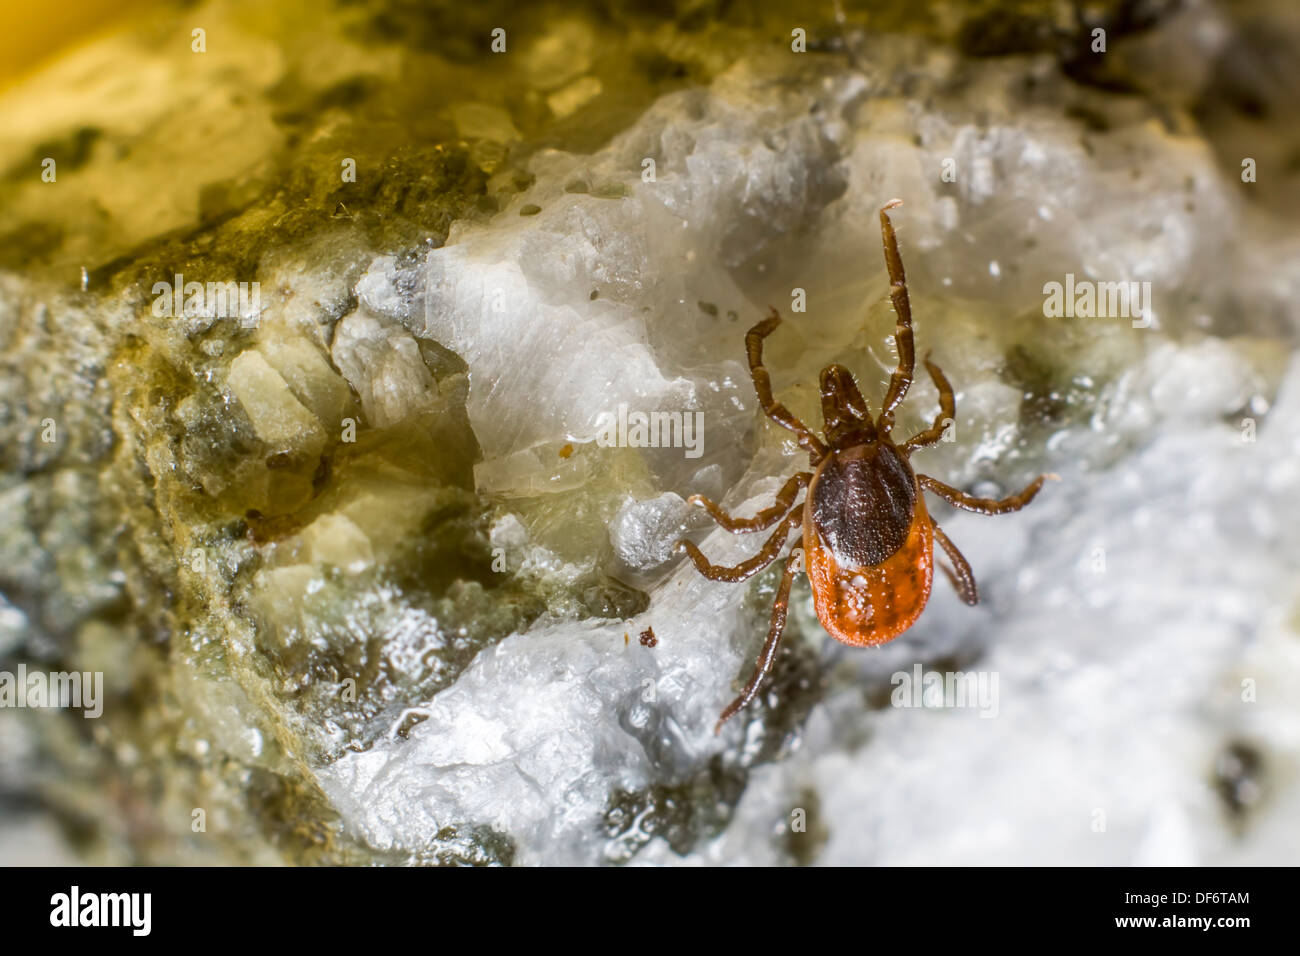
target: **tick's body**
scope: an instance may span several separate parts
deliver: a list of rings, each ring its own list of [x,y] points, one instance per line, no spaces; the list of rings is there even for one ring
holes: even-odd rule
[[[810,483],[804,522],[804,555],[819,620],[833,637],[849,645],[868,646],[886,643],[909,628],[923,610],[931,589],[933,570],[933,535],[926,506],[909,466],[892,444],[877,443],[827,455]]]
[[[940,411],[930,428],[898,445],[890,437],[895,411],[911,383],[915,364],[910,307],[902,264],[888,210],[901,203],[894,199],[881,210],[882,235],[897,323],[895,342],[899,357],[879,416],[873,420],[850,372],[839,364],[826,367],[821,375],[824,442],[773,398],[769,376],[762,363],[762,342],[782,321],[775,312],[748,332],[746,344],[753,381],[763,410],[772,420],[795,433],[814,470],[797,473],[780,489],[775,504],[752,518],[733,518],[704,497],[693,497],[728,531],[743,533],[779,526],[756,556],[732,568],[712,565],[691,542],[681,543],[700,572],[712,580],[736,582],[748,578],[776,560],[792,532],[802,525],[804,558],[819,621],[835,639],[855,647],[884,644],[906,631],[918,619],[930,596],[934,566],[933,545],[937,541],[954,566],[944,570],[966,603],[977,604],[978,594],[969,564],[928,514],[921,489],[929,489],[958,507],[990,515],[1018,510],[1034,498],[1047,476],[1040,476],[1020,493],[1001,500],[974,498],[928,476],[915,474],[908,459],[914,450],[938,442],[956,410],[952,389],[941,371],[926,359],[924,363],[940,392]],[[770,630],[754,672],[743,692],[721,715],[718,726],[751,701],[772,666],[787,613],[789,592],[800,554],[789,555],[777,594]],[[806,489],[804,501],[795,504],[800,491]]]

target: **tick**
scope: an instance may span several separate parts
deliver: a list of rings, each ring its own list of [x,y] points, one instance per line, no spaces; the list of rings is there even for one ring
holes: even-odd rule
[[[773,505],[748,518],[733,517],[703,495],[690,498],[731,533],[754,533],[777,527],[757,555],[733,567],[712,565],[691,541],[679,542],[701,574],[712,581],[744,582],[777,560],[793,532],[803,533],[802,553],[818,619],[831,636],[850,646],[881,646],[902,634],[918,619],[931,593],[936,540],[953,566],[940,565],[965,604],[978,604],[978,589],[969,563],[928,513],[922,491],[928,490],[961,509],[987,515],[1011,513],[1028,505],[1051,475],[1041,475],[1019,493],[997,500],[972,496],[911,468],[911,453],[940,441],[956,410],[953,389],[940,369],[926,357],[923,362],[938,390],[940,409],[931,426],[901,443],[893,441],[894,414],[913,381],[915,361],[910,304],[903,266],[889,211],[902,203],[894,198],[880,210],[882,238],[896,320],[895,346],[898,356],[879,415],[873,418],[849,369],[836,363],[826,366],[819,377],[824,431],[821,439],[773,397],[770,378],[762,360],[762,343],[782,322],[776,310],[746,333],[746,350],[755,391],[766,417],[795,434],[799,446],[809,455],[810,469],[793,475],[779,491]],[[721,713],[715,730],[752,701],[772,668],[786,620],[792,579],[799,569],[800,553],[797,547],[786,558],[768,633],[753,673],[740,695]]]

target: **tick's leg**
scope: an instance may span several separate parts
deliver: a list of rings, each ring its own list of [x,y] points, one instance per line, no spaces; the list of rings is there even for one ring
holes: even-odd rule
[[[969,563],[955,545],[931,517],[930,521],[934,536],[955,568],[951,570],[944,565],[940,565],[963,601],[969,605],[977,605],[979,600],[977,585]]]
[[[779,491],[774,505],[760,511],[752,518],[739,518],[729,515],[707,497],[700,495],[693,495],[688,501],[703,507],[718,524],[726,530],[733,533],[751,533],[765,530],[773,525],[790,510],[799,492],[806,487],[813,474],[809,472],[801,472],[791,477]]]
[[[755,556],[733,567],[728,567],[711,564],[693,543],[685,540],[678,541],[678,548],[685,550],[700,573],[710,580],[733,583],[743,581],[762,570],[776,560],[792,529],[802,521],[804,507],[802,503],[789,513]]]
[[[898,198],[890,201],[881,209],[880,214],[885,257],[890,280],[890,295],[896,315],[895,347],[898,354],[898,364],[892,375],[878,423],[879,430],[888,434],[894,423],[893,411],[902,402],[913,379],[915,360],[910,305],[904,270],[898,247],[897,238],[887,211],[902,204]]]
[[[746,336],[747,357],[755,390],[764,413],[776,423],[795,433],[799,444],[815,461],[826,455],[826,449],[817,437],[781,403],[776,402],[773,395],[769,375],[762,363],[762,342],[781,322],[780,316],[773,308],[770,316],[751,328]]]
[[[1047,479],[1060,480],[1058,475],[1050,474],[1041,475],[1020,492],[1002,499],[994,499],[980,498],[968,495],[927,475],[918,474],[917,479],[921,486],[935,493],[956,507],[969,511],[986,515],[996,515],[1018,511],[1033,500]]]
[[[931,427],[910,438],[900,447],[905,456],[919,448],[934,444],[940,440],[948,424],[953,420],[955,413],[955,399],[952,387],[940,369],[930,361],[927,354],[924,363],[939,391],[940,410]]]
[[[841,365],[833,364],[823,368],[820,379],[820,385],[823,419],[823,432],[828,443],[834,446],[838,437],[850,431],[863,431],[865,439],[872,441],[876,439],[875,427],[866,404],[849,370]]]
[[[715,727],[715,734],[719,733],[723,724],[752,701],[756,695],[761,684],[771,671],[786,621],[791,584],[798,565],[798,554],[792,553],[787,559],[775,601],[768,635],[758,657],[754,671],[741,693],[721,714]]]

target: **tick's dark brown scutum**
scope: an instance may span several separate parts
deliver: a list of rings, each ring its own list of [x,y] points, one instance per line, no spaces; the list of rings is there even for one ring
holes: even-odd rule
[[[918,491],[911,468],[894,447],[878,443],[870,446],[863,445],[829,455],[818,470],[808,490],[809,518],[841,566],[863,567],[880,564],[899,550],[907,539]]]

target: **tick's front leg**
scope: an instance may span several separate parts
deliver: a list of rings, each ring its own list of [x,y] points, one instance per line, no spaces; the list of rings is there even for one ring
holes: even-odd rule
[[[746,352],[752,380],[761,408],[768,417],[778,424],[794,433],[801,448],[808,453],[814,464],[826,455],[826,448],[812,432],[782,404],[776,401],[771,386],[770,376],[763,363],[763,340],[781,324],[781,318],[773,307],[770,316],[750,329],[746,336]]]
[[[888,211],[902,204],[900,199],[892,199],[881,209],[880,216],[885,257],[890,281],[890,297],[896,313],[895,347],[898,355],[898,363],[892,375],[878,422],[878,429],[887,435],[894,423],[894,411],[904,398],[913,380],[915,360],[911,310],[905,274],[896,236]]]
[[[947,427],[953,420],[955,413],[955,399],[952,387],[939,367],[931,362],[927,354],[924,363],[939,392],[940,404],[940,411],[929,428],[912,437],[899,448],[909,457],[914,450],[939,442]]]

